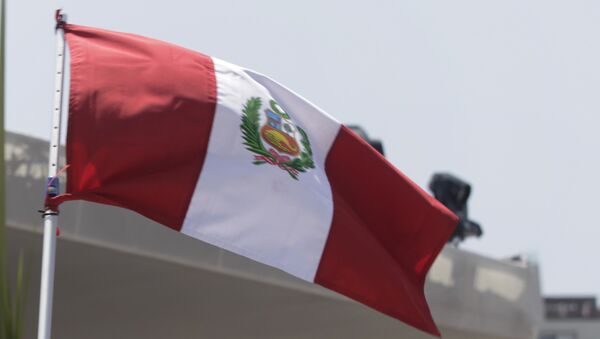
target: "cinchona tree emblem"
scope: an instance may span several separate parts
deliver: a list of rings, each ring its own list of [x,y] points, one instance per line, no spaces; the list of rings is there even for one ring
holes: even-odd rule
[[[277,166],[288,173],[292,178],[298,180],[298,175],[314,167],[313,154],[307,134],[303,129],[295,125],[288,114],[273,100],[269,100],[269,105],[261,112],[262,104],[260,97],[250,97],[242,109],[242,121],[241,128],[244,144],[249,151],[255,153],[253,164],[258,165],[267,164]],[[264,114],[261,120],[261,113]]]

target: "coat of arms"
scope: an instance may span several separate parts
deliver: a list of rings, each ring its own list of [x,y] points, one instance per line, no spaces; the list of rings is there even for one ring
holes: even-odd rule
[[[257,165],[268,164],[277,166],[288,173],[294,179],[298,180],[298,174],[314,167],[310,143],[306,132],[301,128],[295,125],[288,114],[273,100],[269,100],[269,106],[264,109],[261,116],[262,100],[258,97],[250,97],[242,109],[242,122],[241,127],[244,143],[247,149],[255,154],[253,164]]]

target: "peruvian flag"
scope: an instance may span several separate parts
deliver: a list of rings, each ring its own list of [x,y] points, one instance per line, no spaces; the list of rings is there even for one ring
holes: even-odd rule
[[[260,73],[171,44],[140,36],[66,24],[65,31],[71,58],[71,74],[67,147],[67,192],[48,202],[55,207],[63,201],[78,199],[118,206],[135,211],[176,231],[282,270],[302,279],[322,285],[427,332],[439,335],[424,297],[424,281],[430,266],[454,229],[457,218],[388,162],[369,145],[337,120],[292,91]]]

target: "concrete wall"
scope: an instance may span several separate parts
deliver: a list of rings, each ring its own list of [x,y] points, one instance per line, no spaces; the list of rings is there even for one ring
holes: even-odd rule
[[[82,202],[70,202],[61,207],[60,223],[61,235],[58,243],[54,332],[56,338],[317,338],[428,338],[431,337],[335,293],[292,277],[282,272],[179,234],[126,210]],[[521,263],[505,262],[447,247],[436,262],[427,281],[426,292],[433,314],[445,338],[535,338],[542,313],[537,267]],[[31,262],[31,293],[28,308],[28,337],[34,338],[41,243],[41,220],[35,211],[41,207],[46,170],[47,142],[9,133],[5,147],[7,163],[7,216],[10,227],[10,254],[13,262],[20,248],[28,249]]]

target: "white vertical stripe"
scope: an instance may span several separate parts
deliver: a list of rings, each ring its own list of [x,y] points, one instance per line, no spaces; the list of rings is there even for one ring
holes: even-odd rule
[[[276,267],[305,280],[313,282],[328,234],[333,214],[333,204],[330,186],[325,173],[325,159],[340,127],[339,123],[314,106],[277,83],[261,75],[214,58],[218,100],[205,162],[181,231],[186,234],[263,263]],[[240,126],[242,122],[242,109],[250,97],[261,97],[262,106],[259,112],[261,127],[267,120],[265,111],[269,106],[269,101],[274,98],[289,115],[294,124],[306,130],[312,149],[315,168],[298,174],[298,181],[278,166],[267,163],[254,165],[255,154],[244,147]],[[263,140],[265,148],[272,148]]]

